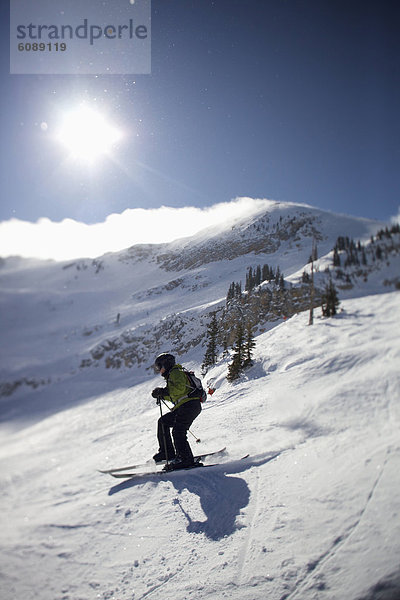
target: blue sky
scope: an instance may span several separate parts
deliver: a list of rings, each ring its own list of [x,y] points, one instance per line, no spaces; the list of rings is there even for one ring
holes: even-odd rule
[[[111,214],[134,208],[210,206],[241,196],[307,203],[323,209],[385,220],[399,213],[399,71],[398,10],[396,1],[358,0],[152,0],[152,75],[126,76],[45,76],[9,75],[8,24],[7,8],[2,5],[1,72],[2,87],[1,146],[1,191],[0,221],[15,219],[34,222],[42,217],[55,221],[70,219],[89,224],[102,222]],[[65,149],[52,139],[62,111],[83,101],[99,108],[124,135],[111,157],[91,166],[66,162]]]

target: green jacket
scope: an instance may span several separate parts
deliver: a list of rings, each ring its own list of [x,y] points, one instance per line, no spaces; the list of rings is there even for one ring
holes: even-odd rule
[[[174,405],[173,411],[174,410],[186,402],[193,399],[187,396],[191,389],[188,379],[180,364],[175,364],[172,368],[169,373],[166,380],[168,385],[164,389],[164,399],[173,403]]]

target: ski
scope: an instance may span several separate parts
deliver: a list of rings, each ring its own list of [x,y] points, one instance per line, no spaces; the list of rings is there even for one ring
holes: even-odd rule
[[[165,475],[173,473],[177,473],[194,469],[198,467],[206,468],[211,467],[215,467],[224,463],[216,463],[204,465],[198,459],[192,466],[180,469],[163,470],[156,470],[145,472],[128,473],[114,472],[108,473],[113,477],[119,479],[133,479],[140,478],[148,476],[158,476]],[[239,460],[244,460],[248,458],[249,454],[241,457]]]
[[[160,465],[165,464],[165,461],[160,462],[156,463],[152,460],[150,460],[145,463],[130,465],[124,467],[120,467],[103,470],[99,470],[100,473],[107,474],[115,473],[132,470],[143,469],[147,467],[154,466],[154,464]],[[194,456],[194,461],[198,462],[205,459],[207,457],[222,454],[226,451],[226,447],[219,450]]]
[[[210,467],[216,465],[205,465],[199,461],[196,461],[192,466],[179,469],[163,470],[155,470],[147,472],[125,473],[118,472],[114,472],[110,473],[111,476],[118,479],[131,479],[144,477],[149,476],[154,476],[171,475],[169,474],[192,470],[198,468],[203,468]]]
[[[123,467],[114,468],[102,470],[98,470],[98,472],[105,474],[109,474],[114,472],[125,471],[135,469],[145,468],[151,466],[155,464],[163,464],[161,463],[156,463],[151,459],[148,460],[148,461],[144,463],[131,465]]]

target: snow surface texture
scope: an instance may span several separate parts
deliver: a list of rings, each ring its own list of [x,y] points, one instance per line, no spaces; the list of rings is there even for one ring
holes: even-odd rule
[[[230,452],[221,466],[178,473],[160,479],[150,475],[141,480],[118,482],[94,470],[131,458],[146,459],[155,448],[154,427],[158,411],[146,397],[155,382],[97,397],[91,402],[66,410],[10,435],[3,427],[1,454],[2,506],[2,597],[46,600],[103,598],[136,599],[236,598],[241,599],[335,599],[398,598],[400,545],[399,334],[400,307],[396,293],[344,301],[344,311],[334,320],[317,319],[313,327],[307,327],[308,315],[300,314],[257,339],[256,362],[245,381],[231,387],[224,380],[193,427],[206,449],[226,444]],[[222,364],[211,373],[217,380],[227,368]],[[251,456],[243,461],[235,460],[249,451]]]
[[[84,370],[74,379],[63,374],[64,348],[55,333],[60,302],[72,296],[54,290],[54,308],[47,323],[44,317],[45,291],[19,321],[13,313],[6,338],[11,349],[15,327],[15,369],[22,371],[23,362],[53,376],[53,384],[34,390],[18,390],[2,403],[0,460],[1,476],[1,547],[0,586],[2,598],[32,600],[140,600],[232,599],[243,600],[398,600],[400,596],[400,373],[400,303],[397,291],[342,300],[341,311],[334,319],[322,319],[317,310],[313,327],[308,327],[308,314],[300,313],[256,338],[255,365],[233,386],[226,381],[227,358],[206,374],[217,388],[191,429],[202,441],[197,445],[190,436],[193,449],[199,452],[228,447],[218,466],[124,481],[97,473],[96,469],[146,461],[156,450],[155,429],[159,411],[149,393],[161,380],[142,369],[136,379],[103,369]],[[99,320],[116,312],[108,293],[93,276],[103,312],[92,316]],[[77,317],[67,305],[58,328],[68,330],[74,353],[78,346],[70,328]],[[8,280],[7,292],[14,303],[23,292],[17,270],[6,266],[16,283],[13,289]],[[24,272],[25,291],[31,301],[35,267]],[[198,372],[204,350],[200,347],[191,351],[191,364]],[[153,319],[163,312],[163,306],[155,295]],[[77,327],[82,327],[89,310],[89,299],[84,306]],[[50,284],[54,286],[54,265],[49,264]],[[228,263],[223,263],[219,274],[228,272]],[[24,326],[28,350],[22,344]],[[35,341],[35,333],[40,331],[40,343]]]

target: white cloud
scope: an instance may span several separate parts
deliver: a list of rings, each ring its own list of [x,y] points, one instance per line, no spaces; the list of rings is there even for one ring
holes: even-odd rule
[[[13,219],[0,223],[0,257],[12,256],[32,257],[45,259],[66,260],[84,257],[94,258],[107,252],[118,251],[139,243],[156,243],[169,242],[176,239],[193,235],[210,226],[223,226],[243,216],[252,214],[271,207],[275,203],[269,200],[239,198],[230,202],[216,204],[210,207],[202,208],[191,207],[175,208],[163,206],[157,209],[127,209],[122,214],[110,214],[104,222],[89,225],[69,219],[58,222],[53,222],[47,218],[41,218],[35,223]]]
[[[399,209],[398,214],[392,217],[391,218],[391,222],[395,224],[400,224],[400,206]]]

